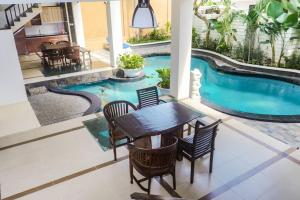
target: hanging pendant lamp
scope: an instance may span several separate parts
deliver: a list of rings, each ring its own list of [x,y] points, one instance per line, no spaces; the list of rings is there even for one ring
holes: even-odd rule
[[[134,12],[132,19],[132,27],[135,28],[142,28],[140,29],[147,28],[156,28],[157,26],[157,22],[155,17],[154,12],[150,4],[149,0],[138,0],[138,4],[135,9]]]

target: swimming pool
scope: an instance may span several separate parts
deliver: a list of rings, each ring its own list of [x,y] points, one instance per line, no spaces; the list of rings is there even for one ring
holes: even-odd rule
[[[216,108],[224,111],[240,113],[246,113],[256,115],[272,115],[276,116],[289,115],[300,115],[300,86],[277,80],[250,76],[243,76],[235,75],[219,72],[210,67],[207,61],[201,59],[193,56],[191,64],[191,69],[199,69],[202,73],[201,85],[202,85],[200,93],[203,101]],[[142,80],[134,82],[116,82],[109,80],[100,81],[95,83],[69,86],[64,89],[75,91],[83,91],[90,92],[99,96],[103,105],[110,101],[124,99],[132,102],[137,103],[136,90],[150,86],[156,85],[159,80],[155,69],[165,66],[170,66],[170,56],[155,56],[145,58],[145,66],[144,71],[147,77]]]

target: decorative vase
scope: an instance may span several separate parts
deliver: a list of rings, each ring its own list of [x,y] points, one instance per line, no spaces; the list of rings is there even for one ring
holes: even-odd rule
[[[127,78],[132,78],[140,76],[142,73],[142,68],[137,68],[139,69],[123,69],[124,73],[124,77]]]
[[[170,93],[170,89],[168,88],[164,88],[160,87],[160,81],[157,85],[157,87],[160,92],[160,94],[164,96],[165,95],[169,95]]]

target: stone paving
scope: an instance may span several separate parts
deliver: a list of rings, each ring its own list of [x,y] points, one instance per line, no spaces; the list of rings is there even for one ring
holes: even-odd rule
[[[72,95],[65,95],[48,92],[47,93],[35,95],[29,97],[29,101],[41,125],[43,126],[70,119],[75,118],[81,116],[89,108],[90,104],[87,100],[81,97]]]
[[[256,129],[257,129],[266,134],[283,142],[292,146],[296,147],[300,147],[300,123],[281,123],[267,122],[252,120],[235,117],[237,120]]]

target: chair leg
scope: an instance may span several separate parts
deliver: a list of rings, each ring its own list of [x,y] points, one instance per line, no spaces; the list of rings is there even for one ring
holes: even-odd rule
[[[114,160],[117,161],[117,155],[115,142],[113,139],[113,150],[114,156]]]
[[[149,178],[148,181],[148,192],[146,193],[150,194],[151,186],[151,180],[153,179]]]
[[[129,160],[130,175],[130,183],[133,184],[133,166]]]
[[[191,161],[191,170],[190,179],[190,183],[193,184],[194,178],[194,169],[195,161],[193,161],[195,160]]]
[[[176,178],[175,165],[173,171],[172,177],[173,175],[173,189],[176,190]]]
[[[188,125],[188,135],[192,134],[191,133],[192,127],[191,125]]]
[[[213,158],[214,154],[213,150],[210,154],[210,160],[209,173],[212,173],[213,163]]]

